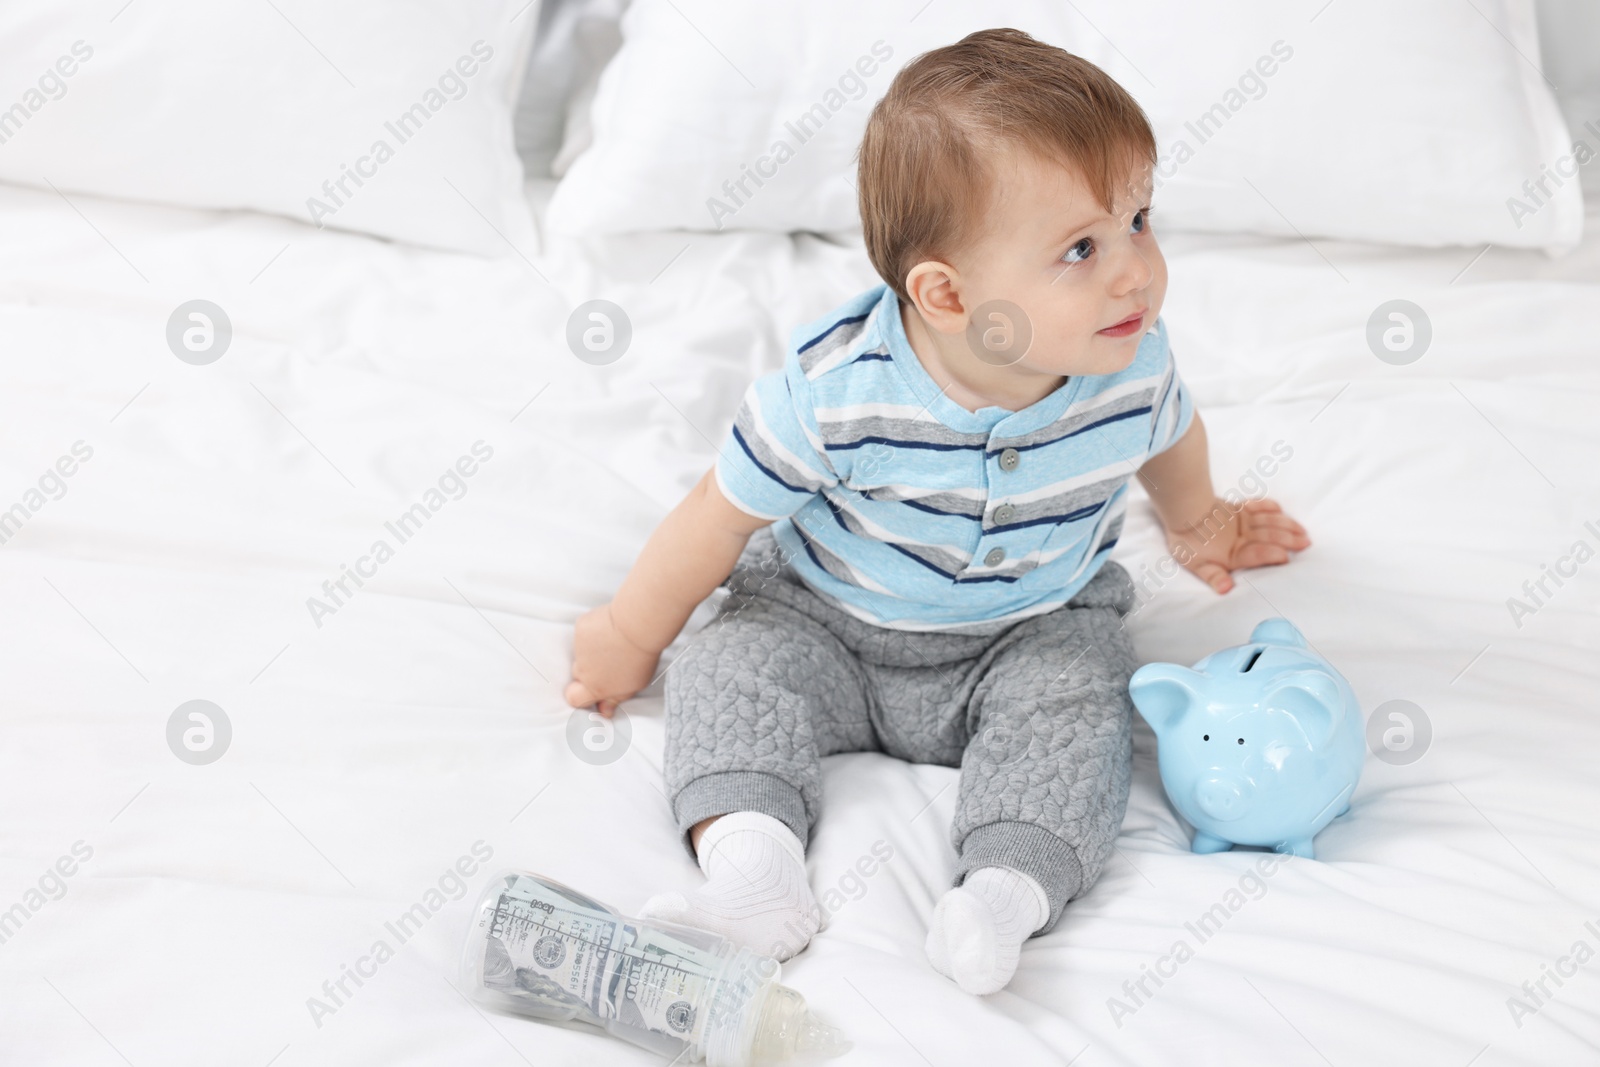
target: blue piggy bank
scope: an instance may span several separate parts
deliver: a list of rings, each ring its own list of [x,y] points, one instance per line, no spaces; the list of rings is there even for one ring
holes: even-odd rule
[[[1272,618],[1257,625],[1248,644],[1216,652],[1190,668],[1168,663],[1148,663],[1129,679],[1130,698],[1157,735],[1159,772],[1166,792],[1178,812],[1198,830],[1191,848],[1196,853],[1224,852],[1235,844],[1256,845],[1311,858],[1313,836],[1348,808],[1366,756],[1363,717],[1354,693],[1339,671],[1309,648],[1300,632],[1284,618]]]

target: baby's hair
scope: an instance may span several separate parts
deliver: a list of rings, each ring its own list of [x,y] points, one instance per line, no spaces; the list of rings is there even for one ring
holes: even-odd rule
[[[1015,29],[999,28],[974,32],[958,42],[916,56],[898,74],[871,113],[858,152],[858,200],[868,256],[882,279],[906,302],[905,275],[916,263],[928,258],[948,259],[976,239],[992,195],[993,174],[987,160],[1008,146],[1017,146],[1075,169],[1105,211],[1112,212],[1117,190],[1143,164],[1157,161],[1156,141],[1146,116],[1132,96],[1096,65]]]

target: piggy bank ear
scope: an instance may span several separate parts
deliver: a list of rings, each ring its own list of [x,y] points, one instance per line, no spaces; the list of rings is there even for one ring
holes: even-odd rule
[[[1263,707],[1285,711],[1294,719],[1309,745],[1316,747],[1323,745],[1330,739],[1343,713],[1343,701],[1336,683],[1325,673],[1313,670],[1302,670],[1287,673],[1276,679],[1263,700]]]
[[[1250,643],[1271,643],[1303,648],[1307,647],[1307,643],[1298,629],[1285,618],[1275,617],[1263,621],[1256,626],[1250,636]]]
[[[1135,705],[1159,737],[1170,726],[1178,720],[1199,697],[1199,689],[1203,676],[1189,668],[1169,663],[1152,663],[1141,667],[1133,673],[1129,683],[1130,695]]]

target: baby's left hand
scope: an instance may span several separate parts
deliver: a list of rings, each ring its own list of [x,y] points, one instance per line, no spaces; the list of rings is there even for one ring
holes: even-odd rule
[[[1236,511],[1220,497],[1215,499],[1211,515],[1229,515],[1219,529],[1214,519],[1204,520],[1169,533],[1169,550],[1179,563],[1205,581],[1219,594],[1227,593],[1234,586],[1231,570],[1287,563],[1291,552],[1305,549],[1311,542],[1303,527],[1283,512],[1281,506],[1270,499],[1248,500]]]

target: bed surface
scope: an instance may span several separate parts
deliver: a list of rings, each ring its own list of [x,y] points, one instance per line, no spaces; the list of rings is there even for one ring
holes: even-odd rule
[[[515,866],[544,872],[629,912],[655,891],[697,884],[662,795],[661,681],[624,707],[632,735],[613,763],[586,763],[568,742],[571,621],[613,593],[651,530],[707,467],[749,379],[777,364],[787,331],[875,281],[857,246],[813,235],[667,233],[574,241],[494,262],[397,246],[242,213],[183,211],[0,188],[0,330],[10,387],[0,394],[0,509],[10,507],[80,440],[93,451],[1,548],[0,905],[15,921],[0,949],[0,1061],[19,1064],[653,1064],[656,1057],[597,1033],[479,1013],[454,986],[467,910],[492,871]],[[1242,897],[1260,851],[1196,857],[1159,784],[1150,729],[1136,720],[1134,786],[1116,856],[1052,934],[1030,940],[1008,990],[974,999],[929,968],[921,945],[956,859],[947,840],[958,771],[858,753],[825,760],[826,808],[807,860],[814,889],[855,889],[846,873],[881,840],[894,852],[782,976],[855,1043],[844,1064],[1020,1064],[1580,1064],[1600,1061],[1600,961],[1575,962],[1575,942],[1600,951],[1600,562],[1583,562],[1525,618],[1506,605],[1581,540],[1600,550],[1600,220],[1591,209],[1586,246],[1571,256],[1164,233],[1172,279],[1163,315],[1209,431],[1216,487],[1228,490],[1279,440],[1293,448],[1267,490],[1307,526],[1315,545],[1287,567],[1246,572],[1223,598],[1184,573],[1163,584],[1129,626],[1141,658],[1192,662],[1283,613],[1346,674],[1367,713],[1394,699],[1422,708],[1432,737],[1409,764],[1369,757],[1350,812],[1317,837],[1317,861],[1291,860]],[[564,345],[567,311],[593,296],[621,304],[634,328],[630,349],[608,367],[578,361]],[[1364,337],[1374,307],[1402,297],[1426,309],[1434,339],[1423,358],[1401,367],[1375,359]],[[172,309],[197,297],[220,304],[234,327],[228,352],[205,367],[179,361],[165,341]],[[197,698],[224,709],[232,740],[216,762],[190,766],[168,747],[168,718]],[[388,528],[480,442],[494,451],[403,543]],[[1137,497],[1116,556],[1139,581],[1163,550],[1152,510]],[[307,1007],[383,938],[396,951],[330,1012]],[[429,892],[474,847],[493,850],[464,895],[428,909]],[[384,539],[395,551],[336,605],[323,590]],[[431,916],[401,945],[384,925],[421,901]],[[77,845],[60,899],[27,894]],[[1203,942],[1187,927],[1221,903],[1227,919]],[[713,596],[662,660],[664,668],[710,615]]]

